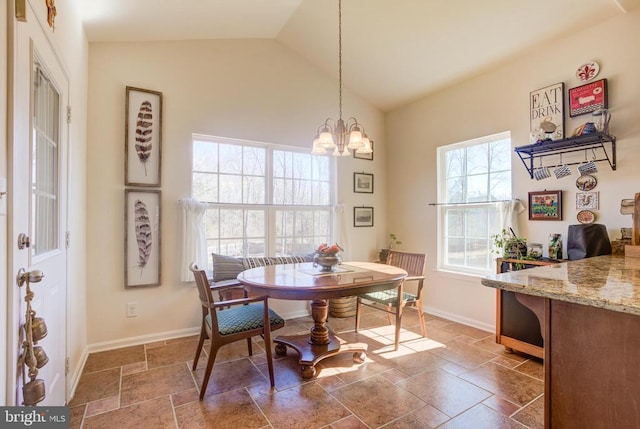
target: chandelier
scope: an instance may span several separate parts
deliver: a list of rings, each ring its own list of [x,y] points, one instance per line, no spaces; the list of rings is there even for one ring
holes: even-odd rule
[[[360,154],[365,154],[372,153],[371,143],[368,138],[362,125],[353,117],[349,118],[346,122],[342,119],[342,15],[341,4],[342,0],[338,0],[338,39],[339,53],[338,57],[339,61],[339,117],[337,121],[331,118],[326,119],[323,125],[319,127],[314,139],[311,153],[320,155],[327,154],[329,150],[333,150],[332,156],[350,156],[349,149],[354,150]]]

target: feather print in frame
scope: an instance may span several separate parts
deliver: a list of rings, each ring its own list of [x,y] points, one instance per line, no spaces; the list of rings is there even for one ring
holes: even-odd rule
[[[124,278],[126,288],[137,287],[159,286],[161,282],[161,200],[162,192],[158,190],[125,189],[125,206],[124,215],[125,219]]]
[[[135,134],[135,147],[137,155],[144,168],[144,173],[147,177],[147,163],[152,152],[153,115],[151,103],[147,100],[146,100],[141,103],[138,113]]]
[[[136,200],[134,206],[134,214],[135,234],[137,243],[138,255],[137,265],[140,270],[140,274],[142,275],[143,270],[147,265],[152,249],[152,231],[149,213],[146,204],[140,200]]]
[[[150,90],[127,86],[126,91],[125,116],[125,186],[161,187],[162,138],[162,93]]]

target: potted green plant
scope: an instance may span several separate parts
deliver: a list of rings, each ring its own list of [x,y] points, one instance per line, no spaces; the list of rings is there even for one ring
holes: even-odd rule
[[[390,250],[395,246],[398,246],[402,244],[402,241],[398,239],[398,238],[395,233],[390,233],[389,236],[389,243],[387,247],[380,250],[379,255],[379,261],[382,263],[386,263],[389,251]]]
[[[527,243],[526,238],[517,237],[511,228],[507,229],[503,228],[499,233],[491,236],[494,244],[494,248],[493,252],[504,258],[523,259],[527,256]]]

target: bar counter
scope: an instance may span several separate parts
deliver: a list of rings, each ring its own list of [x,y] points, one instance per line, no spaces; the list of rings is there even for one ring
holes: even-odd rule
[[[604,428],[640,428],[640,308],[640,258],[607,255],[488,276],[481,281],[483,285],[516,293],[516,298],[535,313],[540,322],[544,341],[545,380],[545,428]]]
[[[537,296],[621,312],[634,314],[640,316],[640,258],[627,258],[615,255],[606,255],[534,268],[491,275],[481,281],[483,285],[524,294]]]

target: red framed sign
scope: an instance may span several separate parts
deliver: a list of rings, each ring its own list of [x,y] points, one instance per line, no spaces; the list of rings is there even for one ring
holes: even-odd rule
[[[583,85],[569,89],[570,118],[576,116],[602,109],[608,108],[607,87],[607,82],[606,78]]]

